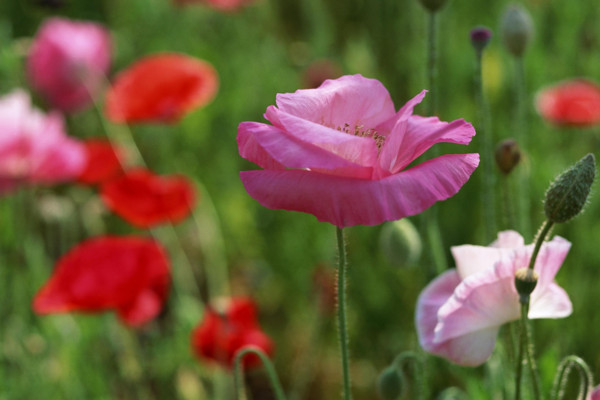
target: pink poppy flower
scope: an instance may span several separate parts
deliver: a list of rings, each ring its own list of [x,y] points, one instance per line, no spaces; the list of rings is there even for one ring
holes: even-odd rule
[[[434,280],[422,292],[417,301],[416,323],[420,344],[426,351],[443,357],[457,364],[468,366],[476,366],[484,363],[491,354],[501,325],[520,318],[520,302],[514,284],[515,270],[527,266],[533,251],[533,245],[524,245],[523,238],[515,231],[505,231],[498,234],[498,240],[488,247],[469,245],[453,247],[452,253],[456,263],[456,269],[445,272]],[[567,293],[554,282],[554,278],[570,248],[570,242],[560,237],[554,237],[552,241],[543,244],[533,269],[539,274],[538,283],[530,298],[529,318],[563,318],[571,314],[572,306]]]
[[[50,184],[73,179],[78,175],[83,168],[86,161],[86,155],[84,147],[80,142],[70,138],[65,134],[63,119],[57,112],[46,115],[31,106],[28,94],[21,90],[17,90],[4,97],[0,98],[0,194],[13,189],[20,184]]]
[[[591,394],[588,396],[588,400],[600,400],[600,386],[596,386],[593,390]]]
[[[29,79],[32,85],[51,105],[64,111],[75,111],[83,109],[92,103],[94,97],[102,88],[102,83],[109,69],[111,54],[111,46],[109,32],[102,26],[95,23],[79,21],[73,21],[61,18],[51,18],[42,25],[34,39],[27,62],[27,71]]]
[[[467,181],[479,162],[479,154],[452,154],[438,157],[409,168],[411,163],[433,145],[440,142],[468,144],[475,133],[473,127],[462,119],[447,123],[436,118],[412,115],[413,109],[425,96],[425,90],[408,102],[396,112],[389,93],[379,81],[354,75],[326,81],[318,88],[299,90],[294,93],[277,94],[276,105],[268,107],[264,116],[272,125],[254,122],[243,122],[239,125],[237,138],[240,155],[264,168],[259,170],[241,172],[241,179],[248,193],[265,207],[305,212],[315,215],[318,220],[328,222],[340,227],[356,225],[373,225],[420,213],[436,202],[453,196]]]
[[[151,320],[159,314],[168,295],[170,281],[169,262],[163,248],[154,240],[141,237],[129,236],[122,237],[104,236],[86,240],[72,249],[59,260],[50,279],[37,293],[33,302],[33,310],[39,314],[61,313],[76,311],[92,313],[114,309],[125,323],[131,326],[139,326]]]
[[[541,90],[537,94],[535,103],[538,113],[545,119],[554,124],[562,126],[579,126],[583,127],[596,125],[600,123],[600,86],[592,81],[584,79],[576,79],[565,81]]]

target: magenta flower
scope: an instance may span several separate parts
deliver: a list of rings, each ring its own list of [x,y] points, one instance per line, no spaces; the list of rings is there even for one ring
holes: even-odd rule
[[[102,82],[109,69],[111,48],[109,32],[103,27],[95,23],[56,18],[51,18],[42,25],[34,39],[27,62],[27,73],[32,86],[41,93],[51,105],[64,111],[76,111],[84,108],[93,102],[93,98],[102,88]]]
[[[21,90],[17,90],[0,99],[0,194],[12,189],[19,184],[24,183],[37,184],[49,184],[76,178],[84,167],[86,159],[86,152],[83,144],[66,136],[62,117],[57,113],[44,114],[31,106],[28,94]]]
[[[593,390],[591,394],[588,396],[588,400],[600,400],[600,386],[596,386]]]
[[[462,120],[444,122],[435,117],[412,116],[413,109],[425,96],[424,90],[396,112],[389,93],[379,81],[355,75],[325,81],[319,88],[299,90],[294,93],[277,94],[276,105],[268,107],[264,116],[272,125],[255,122],[243,122],[239,125],[237,138],[240,155],[264,169],[241,172],[241,179],[248,193],[266,208],[306,212],[341,228],[358,224],[373,225],[389,220],[395,220],[422,212],[436,202],[453,196],[468,179],[479,163],[479,154],[454,154],[438,157],[409,168],[409,164],[433,145],[440,142],[468,144],[475,133],[472,125]]]
[[[527,266],[533,251],[533,245],[524,246],[522,237],[514,231],[505,231],[498,234],[498,240],[488,247],[469,245],[453,247],[452,251],[456,264],[456,269],[445,272],[429,284],[420,295],[417,304],[416,323],[420,344],[426,351],[441,356],[461,365],[476,366],[484,363],[493,351],[499,327],[503,324],[520,318],[520,305],[514,282],[515,270]],[[554,278],[569,250],[570,242],[558,236],[542,245],[533,269],[539,274],[538,283],[530,298],[529,318],[564,318],[572,313],[572,305],[566,292],[554,282]]]

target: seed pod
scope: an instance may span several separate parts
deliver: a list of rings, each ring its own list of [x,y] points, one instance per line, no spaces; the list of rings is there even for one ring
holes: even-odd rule
[[[524,7],[518,4],[509,5],[504,14],[501,23],[501,34],[505,45],[508,51],[516,57],[521,57],[532,38],[534,30],[533,23],[530,15]]]

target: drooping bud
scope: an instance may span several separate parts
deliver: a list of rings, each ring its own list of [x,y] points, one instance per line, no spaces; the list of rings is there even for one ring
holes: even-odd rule
[[[546,217],[550,222],[557,223],[562,223],[567,221],[579,214],[583,208],[587,200],[596,172],[594,155],[590,153],[584,157],[573,166],[561,173],[554,181],[547,190],[544,203],[544,210]]]
[[[519,147],[517,143],[514,139],[506,139],[501,142],[496,146],[495,153],[495,157],[496,163],[498,167],[503,174],[507,175],[517,166],[521,159],[521,152]]]
[[[422,5],[428,10],[431,12],[435,12],[442,8],[448,0],[419,0]]]
[[[524,267],[519,269],[515,272],[515,287],[520,297],[521,304],[527,304],[529,301],[529,297],[535,288],[537,284],[538,278],[538,273],[533,270],[529,268]]]
[[[531,17],[527,10],[522,6],[518,4],[510,4],[506,10],[502,18],[501,25],[501,34],[505,45],[509,52],[516,57],[521,57],[532,38],[534,29]]]
[[[402,378],[400,374],[396,368],[392,365],[385,368],[379,376],[377,380],[377,389],[379,396],[383,400],[397,400],[400,396],[402,392]]]
[[[400,220],[386,223],[383,228],[380,235],[380,247],[383,254],[392,266],[403,267],[410,266],[416,263],[420,257],[422,250],[422,242],[417,230],[411,222],[406,218]]]
[[[488,28],[483,26],[479,26],[471,29],[470,36],[471,42],[477,53],[481,53],[486,46],[489,42],[492,36],[492,31]]]

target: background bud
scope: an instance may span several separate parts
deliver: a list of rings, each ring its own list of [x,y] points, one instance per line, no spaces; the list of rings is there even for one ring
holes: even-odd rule
[[[421,239],[415,227],[408,219],[405,218],[400,220],[386,223],[381,230],[380,239],[380,247],[384,255],[393,266],[400,267],[404,267],[409,266],[417,262],[420,257],[422,250],[422,244]]]
[[[402,378],[394,366],[388,366],[379,376],[377,382],[377,389],[379,396],[382,400],[397,400],[402,392]]]
[[[498,144],[495,150],[495,157],[496,163],[498,167],[503,174],[508,174],[517,166],[521,159],[521,152],[519,147],[514,139],[506,139]]]
[[[482,52],[489,42],[492,36],[492,31],[488,28],[483,26],[479,26],[472,29],[470,33],[470,37],[472,45],[478,53]]]
[[[556,178],[547,191],[544,203],[544,211],[548,220],[555,223],[559,223],[566,222],[580,213],[587,200],[591,187],[595,177],[595,158],[593,154],[588,154],[574,165],[563,172]]]
[[[444,6],[447,0],[419,0],[422,5],[428,10],[431,12],[434,12],[438,10]]]
[[[517,57],[521,57],[532,38],[533,34],[533,23],[529,14],[525,8],[517,3],[509,5],[504,14],[501,21],[501,34],[505,45],[510,53]]]

